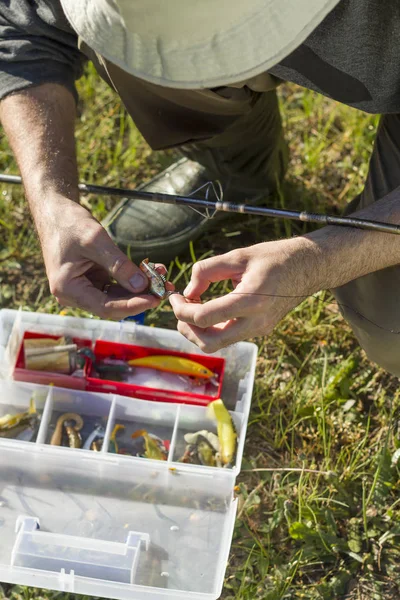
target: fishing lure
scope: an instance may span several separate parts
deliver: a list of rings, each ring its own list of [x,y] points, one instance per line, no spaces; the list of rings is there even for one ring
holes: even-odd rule
[[[124,365],[108,363],[98,361],[93,365],[94,369],[100,378],[109,380],[118,381],[124,381],[129,374],[132,373],[132,369],[126,364]]]
[[[201,430],[194,433],[188,433],[184,435],[184,438],[187,443],[192,445],[197,443],[199,437],[205,438],[217,453],[220,451],[220,443],[218,437],[215,433],[205,430]]]
[[[29,410],[25,412],[13,415],[7,414],[0,418],[0,438],[15,438],[28,428],[34,429],[37,423],[38,419],[35,403],[33,398],[31,398]]]
[[[216,466],[216,454],[215,450],[208,440],[208,439],[200,435],[197,439],[196,448],[201,465],[212,466]]]
[[[103,442],[104,440],[101,438],[94,440],[91,445],[89,449],[95,452],[99,452],[102,450]]]
[[[123,381],[133,370],[125,361],[109,358],[102,360],[97,360],[94,351],[88,348],[82,348],[78,350],[78,355],[83,367],[85,356],[91,360],[94,370],[99,377],[116,381]]]
[[[132,371],[125,361],[113,359],[105,359],[101,361],[97,361],[96,356],[92,349],[86,347],[84,348],[80,348],[77,353],[81,363],[80,367],[84,366],[85,357],[89,358],[92,361],[93,367],[97,374],[103,378],[110,379],[117,381],[122,381],[127,374]]]
[[[185,441],[192,440],[187,446],[184,454],[180,462],[208,466],[217,466],[217,456],[218,454],[213,444],[209,440],[207,435],[211,433],[206,431],[207,437],[202,435],[202,431],[195,434],[188,434],[185,437]]]
[[[143,437],[145,444],[145,451],[143,456],[147,458],[166,461],[167,459],[167,451],[164,444],[163,440],[152,434],[150,434],[145,430],[138,430],[131,435],[132,439],[136,439],[140,437]]]
[[[69,447],[72,448],[82,448],[82,438],[76,425],[74,425],[74,421],[64,421],[64,426],[68,437]]]
[[[149,368],[161,371],[173,373],[190,377],[196,379],[201,379],[217,385],[216,375],[210,369],[199,363],[182,357],[166,355],[152,355],[134,359],[128,361],[129,366]]]
[[[116,424],[112,432],[110,437],[109,452],[111,453],[118,454],[119,452],[119,448],[116,439],[119,432],[125,430],[125,426],[120,424]]]
[[[52,436],[50,443],[51,445],[60,446],[62,445],[63,429],[65,421],[70,422],[70,421],[75,422],[74,429],[78,432],[82,429],[83,425],[83,420],[78,414],[72,413],[65,413],[59,417],[57,421],[55,430]]]
[[[209,404],[207,408],[207,416],[214,419],[217,423],[218,437],[220,444],[220,454],[222,462],[225,466],[232,464],[236,455],[237,443],[237,433],[232,418],[221,399],[217,399]]]
[[[203,365],[195,361],[183,357],[168,355],[153,355],[141,357],[126,361],[111,358],[107,358],[100,361],[96,361],[96,357],[93,351],[87,348],[82,348],[77,353],[82,357],[88,357],[92,361],[94,370],[102,377],[119,381],[124,379],[130,374],[134,373],[134,367],[139,367],[152,369],[159,371],[171,373],[187,377],[191,379],[192,383],[197,384],[209,383],[218,386],[218,381],[215,373]]]
[[[168,294],[166,288],[166,280],[165,276],[161,274],[156,270],[155,263],[150,262],[148,257],[141,262],[139,266],[143,273],[145,273],[149,280],[149,284],[148,291],[155,296],[161,299],[167,298]]]
[[[182,457],[179,462],[209,466],[222,466],[220,458],[220,443],[218,437],[215,433],[206,430],[202,430],[194,433],[188,433],[184,435],[184,439],[187,444],[184,455]]]
[[[40,424],[40,416],[35,417],[33,418],[31,424],[26,425],[17,427],[14,433],[14,439],[16,440],[28,442],[34,442],[37,438],[39,430]]]
[[[103,440],[105,435],[105,430],[104,426],[100,425],[97,425],[93,431],[88,437],[85,442],[82,448],[88,450],[93,449],[92,446],[93,443],[99,440]]]

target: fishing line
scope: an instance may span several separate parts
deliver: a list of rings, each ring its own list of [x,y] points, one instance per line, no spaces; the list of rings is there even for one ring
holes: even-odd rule
[[[317,294],[309,295],[290,295],[270,294],[262,293],[240,292],[232,291],[225,295],[216,296],[212,296],[205,301],[226,297],[228,295],[262,296],[265,297],[287,299],[298,299],[305,300],[308,298],[313,298],[318,300],[319,298]],[[336,304],[339,308],[348,309],[352,311],[360,317],[374,326],[388,333],[396,335],[400,335],[400,330],[389,329],[375,322],[353,307],[344,303],[340,303],[333,297],[332,302]]]

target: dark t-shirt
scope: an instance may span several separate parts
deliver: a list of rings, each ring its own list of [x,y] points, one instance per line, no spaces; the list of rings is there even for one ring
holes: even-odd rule
[[[371,113],[400,113],[400,3],[396,0],[341,0],[336,7],[314,31],[301,46],[270,71],[275,76],[321,93],[338,101]]]
[[[28,87],[45,83],[59,83],[64,85],[75,94],[74,82],[82,75],[84,57],[78,49],[78,40],[76,34],[69,24],[64,14],[59,0],[0,0],[0,98]]]
[[[338,101],[371,113],[400,113],[400,2],[396,0],[342,0],[300,47],[269,72],[275,76],[314,90]],[[74,82],[81,74],[85,57],[78,49],[77,36],[65,18],[59,0],[9,0],[0,2],[0,98],[27,87],[47,82],[63,83],[74,92]]]

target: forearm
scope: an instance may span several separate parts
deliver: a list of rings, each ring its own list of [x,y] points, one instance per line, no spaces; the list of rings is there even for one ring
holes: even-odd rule
[[[305,284],[307,293],[313,293],[321,289],[329,289],[341,286],[352,280],[372,272],[380,270],[400,263],[400,235],[361,230],[348,227],[328,226],[306,235],[291,240],[289,252],[295,262],[302,261],[302,267],[297,271],[303,273],[306,266],[307,280]],[[383,199],[366,208],[356,212],[352,216],[389,223],[400,224],[400,189],[394,191]],[[295,257],[297,252],[297,261]]]
[[[72,94],[63,86],[56,84],[46,84],[5,98],[0,105],[0,117],[19,165],[26,193],[38,230],[51,292],[61,304],[82,308],[105,319],[122,319],[156,306],[160,301],[151,295],[137,295],[148,287],[148,279],[113,242],[105,230],[79,202],[78,178],[74,138],[75,104]],[[110,282],[110,278],[116,280],[116,284]]]
[[[74,136],[74,125],[76,113],[75,101],[71,93],[59,84],[45,84],[6,97],[0,104],[0,119],[13,151],[21,173],[27,198],[39,231],[48,220],[53,209],[52,203],[61,209],[63,203],[76,203],[79,198],[77,169]]]

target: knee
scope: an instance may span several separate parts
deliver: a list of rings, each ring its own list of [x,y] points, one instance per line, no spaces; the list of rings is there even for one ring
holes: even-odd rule
[[[396,333],[391,333],[381,329],[371,324],[367,323],[362,328],[353,326],[353,330],[358,340],[360,345],[366,353],[369,360],[381,367],[393,375],[400,377],[400,335]]]

